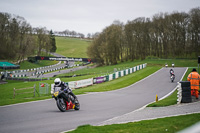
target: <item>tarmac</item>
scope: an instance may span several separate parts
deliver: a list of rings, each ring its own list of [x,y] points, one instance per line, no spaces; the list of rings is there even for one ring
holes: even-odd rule
[[[6,84],[7,82],[3,80],[0,80],[0,84]]]
[[[185,115],[189,114],[200,113],[200,99],[196,100],[196,98],[192,96],[192,102],[190,103],[182,103],[174,105],[163,107],[147,107],[145,106],[139,109],[129,113],[125,114],[121,116],[115,117],[111,119],[107,120],[96,125],[94,126],[99,126],[115,124],[119,124],[131,122],[135,122],[143,120],[149,120],[161,118],[176,116]],[[188,131],[191,133],[200,133],[200,123],[198,123],[180,132],[181,133],[187,133]]]
[[[196,113],[200,113],[200,101],[196,102],[190,103],[186,103],[178,104],[174,105],[165,107],[144,107],[135,111],[110,119],[99,124],[100,125],[104,125],[119,124],[123,123],[134,122],[144,120],[148,120],[160,118],[175,116],[191,114]]]

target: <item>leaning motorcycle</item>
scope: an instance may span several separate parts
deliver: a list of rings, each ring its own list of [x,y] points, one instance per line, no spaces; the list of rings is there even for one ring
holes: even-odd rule
[[[66,110],[72,109],[79,110],[80,108],[80,106],[79,101],[74,99],[73,96],[70,95],[70,94],[63,92],[65,91],[60,90],[60,87],[55,87],[54,90],[53,96],[52,96],[56,101],[57,106],[60,111],[63,112],[68,111]]]
[[[175,76],[173,73],[170,78],[172,83],[173,81],[174,83]]]

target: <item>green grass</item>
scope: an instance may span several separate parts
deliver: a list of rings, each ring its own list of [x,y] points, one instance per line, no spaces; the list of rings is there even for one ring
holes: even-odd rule
[[[126,68],[130,68],[145,63],[145,61],[141,61],[131,62],[130,61],[128,62],[120,63],[116,65],[106,66],[97,67],[90,69],[92,68],[87,68],[79,70],[74,72],[74,71],[70,73],[62,74],[56,76],[58,77],[67,76],[71,76],[75,74],[78,75],[84,75],[86,76],[82,76],[70,78],[60,78],[65,81],[67,81],[65,82],[77,80],[90,78],[93,77],[97,77],[105,75],[107,75],[114,72],[114,70],[125,70]]]
[[[177,89],[176,91],[166,98],[157,102],[155,102],[151,104],[150,104],[146,107],[159,107],[168,106],[172,105],[177,104],[177,91],[178,93]]]
[[[26,61],[22,62],[20,65],[20,69],[26,69],[35,68],[47,66],[53,65],[58,63],[60,61],[54,61],[42,60],[38,60],[38,62],[37,63],[33,63]]]
[[[5,105],[13,104],[18,103],[33,101],[45,99],[52,97],[50,95],[44,96],[40,96],[36,94],[35,98],[34,96],[33,98],[33,93],[31,94],[27,94],[17,95],[14,99],[13,96],[13,91],[14,93],[13,89],[15,88],[18,89],[32,87],[33,87],[35,83],[36,84],[36,88],[38,92],[39,90],[39,84],[41,81],[29,82],[19,81],[13,81],[9,80],[7,84],[0,84],[0,106]],[[48,80],[46,81],[42,81],[43,82],[47,83],[51,83],[54,81]],[[25,90],[21,91],[18,92],[21,92],[32,91],[30,90]]]
[[[73,57],[86,58],[88,57],[86,52],[87,50],[88,45],[89,47],[90,41],[83,40],[76,38],[60,37],[56,37],[56,44],[57,48],[56,53],[63,55],[67,57]]]
[[[160,69],[160,67],[148,67],[141,70],[137,71],[136,72],[123,77],[121,77],[117,79],[107,82],[102,83],[97,85],[90,86],[85,88],[82,88],[74,90],[74,93],[77,94],[82,94],[90,92],[96,92],[109,91],[119,89],[130,85],[146,77]]]
[[[147,62],[149,66],[154,65],[152,66],[157,65],[159,65],[164,67],[166,63],[167,63],[170,68],[171,66],[171,64],[174,63],[175,65],[175,67],[196,67],[198,65],[197,60],[191,59],[192,60],[186,59],[146,59],[146,64]]]
[[[95,126],[87,125],[79,126],[76,130],[67,132],[68,133],[164,133],[162,132],[173,133],[182,130],[200,121],[200,114],[198,113],[199,114],[194,114],[179,116],[163,118],[160,118],[152,120],[145,120],[138,122],[136,122],[132,123],[132,122],[125,124],[117,124],[101,126]]]
[[[97,67],[93,69],[82,69],[78,71],[65,74],[57,75],[57,77],[62,76],[71,76],[75,74],[77,75],[82,74],[95,75],[92,77],[98,76],[105,75],[109,73],[113,73],[115,69],[116,70],[123,70],[127,68],[131,68],[132,67],[140,64],[147,63],[149,67],[150,66],[155,66],[164,67],[165,63],[168,63],[169,65],[170,66],[172,62],[174,62],[176,67],[186,67],[186,66],[190,67],[197,66],[197,61],[195,60],[180,60],[172,59],[174,60],[154,59],[145,59],[147,60],[143,60],[129,61],[120,63],[120,61],[117,65],[105,66]]]

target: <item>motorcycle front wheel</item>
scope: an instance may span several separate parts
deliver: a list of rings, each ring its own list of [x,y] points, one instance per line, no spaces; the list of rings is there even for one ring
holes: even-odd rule
[[[66,104],[63,98],[58,98],[56,101],[57,106],[58,108],[61,112],[65,112],[66,110]]]
[[[73,109],[78,110],[80,109],[80,104],[78,100],[76,100],[75,103],[75,108]]]

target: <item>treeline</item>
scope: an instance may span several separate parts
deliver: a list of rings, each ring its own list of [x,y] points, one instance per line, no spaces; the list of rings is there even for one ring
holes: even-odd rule
[[[81,33],[71,30],[73,31],[71,31],[67,29],[63,31],[57,31],[53,32],[56,34],[54,35],[61,36],[70,37],[81,38],[85,38],[85,35]]]
[[[55,52],[56,48],[55,37],[52,31],[48,31],[45,27],[36,28],[32,28],[31,26],[23,17],[17,16],[12,15],[8,13],[4,13],[0,12],[0,59],[3,60],[16,60],[19,62],[25,59],[27,56],[36,55],[40,56],[42,52],[42,48],[43,49],[47,52]]]
[[[145,59],[147,56],[163,58],[197,58],[200,53],[200,7],[189,10],[189,13],[182,12],[164,13],[155,14],[151,19],[142,17],[135,19],[124,24],[119,21],[114,21],[111,25],[107,27],[96,37],[94,39],[93,43],[88,48],[88,57],[94,58],[98,61],[100,65],[104,65],[117,64],[118,61],[123,61],[139,59]]]
[[[54,31],[54,34],[57,36],[74,37],[75,38],[84,38],[93,39],[96,35],[98,33],[91,34],[93,33],[88,33],[86,37],[83,33],[80,33],[73,30],[71,31],[67,29],[63,31]]]

